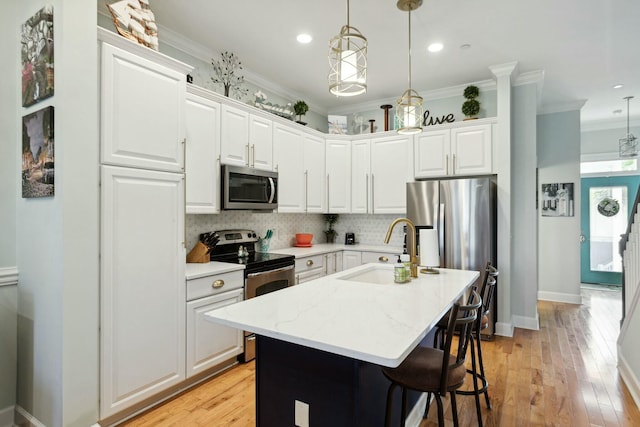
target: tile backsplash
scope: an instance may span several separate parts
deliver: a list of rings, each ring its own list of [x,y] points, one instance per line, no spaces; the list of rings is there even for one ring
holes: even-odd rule
[[[270,246],[271,250],[292,246],[294,242],[296,233],[310,233],[314,234],[313,243],[326,243],[325,237],[323,232],[327,227],[323,214],[301,214],[243,211],[224,211],[219,214],[213,215],[186,215],[187,233],[187,252],[197,243],[200,233],[211,231],[238,228],[244,228],[254,230],[262,237],[269,228],[275,231]],[[376,215],[354,214],[341,214],[334,228],[337,232],[336,243],[344,243],[345,232],[355,232],[357,243],[371,245],[384,245],[384,240],[388,226],[393,220],[402,215]],[[402,246],[403,242],[402,228],[396,228],[393,233],[390,245],[395,247]]]

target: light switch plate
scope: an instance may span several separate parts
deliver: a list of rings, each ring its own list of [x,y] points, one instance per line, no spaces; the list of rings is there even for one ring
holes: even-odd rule
[[[295,426],[300,427],[309,427],[309,404],[301,401],[295,400]]]

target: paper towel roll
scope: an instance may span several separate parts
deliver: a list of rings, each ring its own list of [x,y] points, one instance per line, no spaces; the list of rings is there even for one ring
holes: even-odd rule
[[[438,238],[438,233],[436,229],[419,229],[420,264],[423,266],[430,267],[440,267],[439,249]]]

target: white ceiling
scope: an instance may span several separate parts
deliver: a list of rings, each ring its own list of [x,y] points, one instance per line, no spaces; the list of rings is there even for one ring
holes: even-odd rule
[[[535,1],[507,0],[425,0],[421,8],[412,13],[412,86],[419,91],[427,91],[491,79],[490,66],[517,61],[520,74],[539,70],[544,73],[539,111],[563,111],[586,100],[581,112],[582,122],[597,127],[614,121],[626,123],[626,95],[637,96],[631,102],[632,121],[640,123],[640,56],[637,43],[640,39],[640,0],[541,0]],[[346,0],[303,1],[281,0],[188,0],[149,0],[160,29],[160,43],[164,42],[162,31],[179,33],[199,48],[211,52],[233,51],[243,62],[246,77],[259,76],[306,100],[310,104],[326,111],[348,111],[350,107],[397,98],[407,87],[408,15],[396,8],[396,0],[350,0],[350,23],[368,39],[368,93],[350,98],[337,98],[329,94],[327,85],[328,63],[327,56],[328,42],[346,22]],[[435,40],[444,43],[444,49],[436,54],[428,54],[425,47]],[[308,45],[298,44],[295,36],[302,31],[311,34],[314,40]],[[613,84],[624,84],[623,89],[612,89]],[[468,50],[459,49],[464,43],[472,45]],[[613,114],[615,109],[622,109],[623,113]],[[104,10],[104,1],[99,0],[100,8]]]

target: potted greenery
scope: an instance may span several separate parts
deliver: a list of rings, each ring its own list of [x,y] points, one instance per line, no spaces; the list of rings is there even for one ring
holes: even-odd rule
[[[298,116],[298,120],[295,122],[302,124],[302,125],[306,125],[306,123],[301,121],[302,116],[306,114],[308,112],[309,108],[305,101],[301,100],[299,100],[293,105],[294,113]]]
[[[328,229],[324,231],[326,238],[326,242],[329,243],[334,243],[337,232],[333,229],[333,225],[338,221],[339,214],[324,214],[325,218],[325,222],[326,221],[328,225]]]
[[[480,110],[480,102],[476,99],[479,95],[479,91],[478,87],[473,85],[468,85],[465,89],[463,94],[466,99],[462,106],[462,112],[467,117],[463,120],[468,120],[477,119],[477,116]]]

